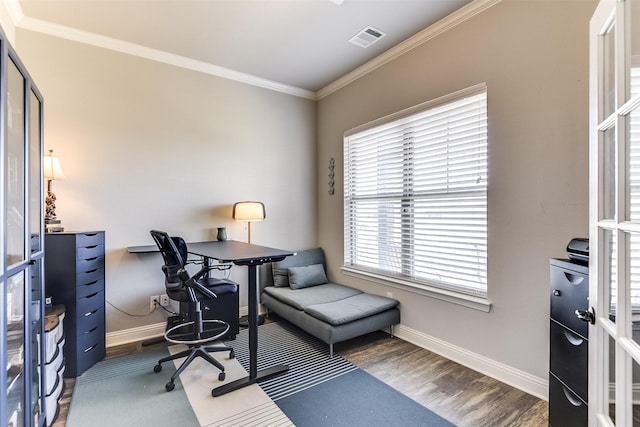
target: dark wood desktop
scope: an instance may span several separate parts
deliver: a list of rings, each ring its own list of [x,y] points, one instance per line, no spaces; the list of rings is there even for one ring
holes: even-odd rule
[[[206,263],[213,259],[225,263],[231,263],[241,266],[248,266],[248,322],[250,365],[249,376],[236,380],[213,389],[212,396],[219,396],[246,386],[280,375],[288,370],[288,365],[278,365],[258,371],[257,366],[258,338],[259,290],[257,274],[257,267],[265,263],[279,261],[296,253],[237,241],[207,241],[205,242],[187,243],[188,252],[204,258]],[[151,245],[128,247],[129,253],[144,253],[157,251],[157,247]]]

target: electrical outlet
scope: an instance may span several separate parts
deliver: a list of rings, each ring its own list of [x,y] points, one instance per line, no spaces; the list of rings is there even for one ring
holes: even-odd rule
[[[167,307],[169,304],[169,300],[168,295],[164,294],[163,294],[161,295],[160,296],[160,305],[164,307]]]
[[[159,304],[160,306],[160,296],[156,295],[150,297],[150,311],[153,311]]]

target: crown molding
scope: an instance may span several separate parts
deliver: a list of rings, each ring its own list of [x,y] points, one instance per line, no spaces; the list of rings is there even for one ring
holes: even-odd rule
[[[48,22],[23,16],[15,25],[20,28],[49,35],[56,37],[139,57],[158,62],[239,82],[307,99],[316,100],[315,92],[288,85],[218,66],[205,62],[128,42]]]
[[[390,49],[316,92],[317,98],[319,100],[335,92],[380,67],[388,63],[432,39],[440,35],[498,3],[503,0],[473,0],[472,2],[454,12],[418,33]]]
[[[16,27],[106,49],[190,70],[223,78],[311,100],[320,100],[395,59],[502,1],[503,0],[475,0],[413,36],[316,92],[265,79],[205,62],[128,42],[24,16],[17,0],[7,0],[5,5]]]

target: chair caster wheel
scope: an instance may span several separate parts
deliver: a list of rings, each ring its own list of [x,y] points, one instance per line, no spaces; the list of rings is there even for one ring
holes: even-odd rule
[[[218,376],[218,380],[220,381],[224,381],[226,377],[226,373],[224,372],[220,372]]]
[[[231,349],[229,353],[229,359],[233,359],[235,358],[235,354],[233,349]]]
[[[166,391],[168,392],[172,391],[175,387],[175,385],[174,383],[170,381],[165,386]]]
[[[160,364],[156,364],[158,365],[155,365],[153,369],[155,373],[158,373],[162,371],[162,365]]]

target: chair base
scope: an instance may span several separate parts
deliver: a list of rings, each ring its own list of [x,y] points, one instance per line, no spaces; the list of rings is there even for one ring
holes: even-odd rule
[[[196,357],[200,357],[221,371],[218,376],[219,381],[224,381],[226,376],[224,366],[208,353],[217,352],[229,351],[229,359],[235,358],[234,349],[223,344],[211,345],[203,345],[206,343],[210,343],[225,335],[229,329],[229,325],[225,322],[218,320],[205,320],[200,322],[196,322],[192,321],[179,324],[170,328],[165,332],[164,336],[167,341],[174,344],[184,344],[189,346],[189,349],[180,352],[160,359],[154,367],[154,372],[159,373],[162,369],[162,363],[186,357],[186,358],[171,377],[170,381],[165,386],[166,391],[172,391],[175,386],[175,380],[189,365]],[[219,325],[221,327],[215,330],[199,331],[206,323]],[[195,332],[190,329],[196,329]]]
[[[229,358],[233,359],[235,356],[233,348],[228,347],[224,345],[204,346],[197,344],[188,349],[172,355],[163,358],[159,360],[157,365],[154,366],[154,372],[158,373],[162,371],[162,363],[186,357],[186,358],[171,377],[170,381],[165,385],[165,389],[169,391],[173,390],[175,386],[174,384],[175,380],[189,365],[196,357],[200,357],[217,368],[221,371],[218,376],[218,380],[222,381],[226,378],[225,369],[223,365],[208,353],[217,352],[229,351]]]

